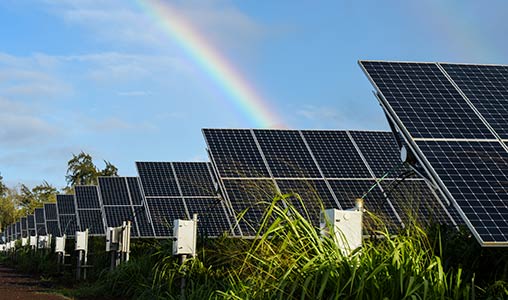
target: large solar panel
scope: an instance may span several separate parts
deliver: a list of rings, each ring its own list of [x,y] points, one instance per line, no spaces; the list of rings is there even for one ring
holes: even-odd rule
[[[36,227],[36,231],[37,235],[45,235],[47,234],[45,220],[44,208],[36,208],[34,211],[35,221]]]
[[[440,65],[469,100],[499,136],[503,139],[508,139],[508,66],[490,65],[452,64],[445,64],[441,63]]]
[[[266,205],[266,201],[271,202],[275,194],[295,194],[291,201],[318,226],[320,208],[334,208],[347,209],[353,207],[355,198],[362,197],[383,175],[396,167],[399,167],[365,197],[367,208],[383,217],[386,222],[393,224],[393,228],[403,225],[402,211],[397,211],[392,198],[401,193],[392,193],[391,197],[384,194],[383,185],[388,185],[401,175],[401,164],[399,150],[392,133],[388,132],[321,130],[261,130],[239,129],[203,129],[210,157],[229,207],[235,215],[243,214],[242,220],[237,220],[243,235],[252,235],[257,229]],[[419,181],[418,189],[422,189],[421,196],[426,198],[423,202],[438,203],[440,208],[436,213],[445,224],[456,224],[438,198],[432,193],[423,179],[412,176],[409,180]],[[263,163],[257,170],[267,169],[267,172],[248,172],[242,164],[234,160],[245,155]],[[306,212],[299,201],[295,201],[299,196],[304,203]],[[241,147],[241,141],[246,141],[249,146]],[[396,191],[401,186],[394,186]],[[396,202],[404,202],[398,198]],[[265,201],[263,205],[258,204]]]
[[[198,226],[200,235],[205,235],[215,237],[232,230],[227,210],[217,193],[209,163],[201,162],[136,162],[148,210],[156,237],[164,237],[171,236],[174,219],[191,219],[196,212],[200,223]]]
[[[75,198],[78,218],[78,222],[81,232],[89,228],[89,234],[94,235],[105,235],[105,227],[104,220],[100,204],[99,195],[98,191],[97,186],[75,186]]]
[[[79,226],[76,211],[76,204],[74,196],[75,195],[61,194],[56,196],[57,198],[57,208],[59,220],[60,225],[61,233],[67,235],[65,236],[71,237],[75,235],[75,232],[79,230]]]
[[[20,239],[22,235],[21,230],[21,221],[17,221],[15,224],[16,228],[15,226],[16,230],[16,239]]]
[[[404,138],[407,145],[416,156],[420,164],[438,188],[441,196],[454,205],[458,212],[482,246],[508,246],[508,167],[508,148],[502,140],[507,138],[508,124],[508,66],[497,66],[433,63],[413,63],[362,61],[360,64],[377,90],[381,104],[390,120]],[[456,214],[449,209],[451,215]]]
[[[117,227],[122,225],[124,221],[131,221],[131,235],[133,238],[140,237],[153,237],[154,235],[150,225],[142,199],[141,191],[139,187],[138,178],[134,177],[99,177],[99,187],[101,204],[103,208],[107,227]]]
[[[20,219],[21,223],[21,229],[22,237],[26,238],[28,235],[28,228],[27,217],[23,217]]]
[[[29,214],[31,215],[27,215],[27,220],[28,232],[29,236],[35,236],[36,234],[36,232],[35,219],[33,214]]]
[[[61,236],[60,228],[58,220],[57,206],[56,203],[45,203],[44,206],[45,217],[47,232],[53,236],[55,237],[60,236]]]

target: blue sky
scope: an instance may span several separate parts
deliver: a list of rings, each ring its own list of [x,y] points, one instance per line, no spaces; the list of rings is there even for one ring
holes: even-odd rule
[[[207,160],[205,146],[200,129],[204,127],[249,128],[255,126],[226,99],[229,95],[221,90],[163,29],[132,0],[1,0],[0,5],[0,173],[10,187],[22,182],[33,186],[45,180],[58,187],[65,186],[66,164],[73,154],[81,151],[90,152],[102,168],[101,160],[108,160],[119,167],[120,175],[136,175],[134,161],[180,161]],[[381,1],[377,0],[309,1],[266,1],[184,0],[168,2],[243,74],[291,129],[388,129],[384,116],[371,92],[372,88],[357,65],[357,59],[440,61],[508,64],[508,29],[506,1],[443,1]]]

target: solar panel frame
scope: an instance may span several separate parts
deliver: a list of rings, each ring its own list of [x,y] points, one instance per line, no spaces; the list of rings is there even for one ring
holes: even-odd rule
[[[35,219],[33,214],[29,214],[28,216],[27,214],[27,224],[28,232],[29,236],[35,236],[36,234],[36,230]]]
[[[467,138],[439,138],[434,137],[424,138],[413,138],[408,128],[399,117],[398,112],[394,111],[389,104],[389,100],[383,95],[366,70],[363,66],[363,61],[360,64],[371,81],[378,91],[378,98],[389,119],[393,123],[404,138],[407,144],[430,176],[433,181],[439,188],[440,193],[450,202],[455,206],[455,211],[449,209],[450,212],[454,214],[458,213],[482,246],[508,246],[506,234],[500,234],[500,232],[508,232],[506,229],[506,218],[502,217],[494,221],[502,225],[494,226],[498,228],[492,229],[492,218],[490,218],[488,213],[481,216],[486,219],[488,224],[474,224],[468,219],[472,213],[471,211],[464,212],[460,204],[461,199],[456,200],[457,194],[453,195],[454,190],[450,191],[451,186],[449,180],[446,185],[441,178],[444,169],[441,165],[436,167],[441,170],[441,175],[434,168],[437,162],[434,158],[432,164],[426,156],[430,154],[437,155],[427,148],[425,154],[422,150],[420,146],[426,143],[434,143],[434,148],[438,144],[442,148],[451,143],[458,142],[475,144],[477,146],[487,143],[497,143],[507,152],[508,148],[499,135],[488,122],[478,109],[445,70],[442,63],[435,63],[442,69],[442,73],[446,76],[463,97],[465,105],[475,111],[479,117],[484,123],[494,138],[490,137],[473,139]],[[508,216],[507,212],[502,212],[501,215]],[[476,192],[482,192],[480,188]],[[481,205],[479,208],[484,209]],[[463,158],[467,159],[467,155]]]

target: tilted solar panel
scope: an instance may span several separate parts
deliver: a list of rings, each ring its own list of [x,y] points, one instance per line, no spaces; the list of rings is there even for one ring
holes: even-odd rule
[[[35,219],[33,214],[29,214],[31,215],[27,215],[27,219],[28,233],[30,236],[35,236],[36,234],[36,232]]]
[[[55,203],[45,203],[44,206],[44,210],[46,222],[48,220],[57,220],[58,218],[57,212],[57,208]]]
[[[87,229],[89,230],[89,234],[94,235],[104,235],[105,233],[104,223],[101,210],[99,209],[81,209],[77,211],[80,224],[80,230],[83,231]]]
[[[436,63],[412,63],[361,61],[360,64],[378,91],[379,99],[389,119],[404,138],[405,142],[445,199],[453,205],[482,246],[508,246],[508,193],[506,189],[508,148],[502,140],[506,136],[508,83],[506,66],[492,66]],[[449,210],[451,215],[455,215],[455,211]]]
[[[98,181],[101,198],[103,205],[131,205],[127,183],[125,177],[99,177]]]
[[[75,186],[75,193],[77,209],[99,209],[100,207],[99,196],[97,186]]]
[[[57,198],[57,206],[58,214],[61,215],[75,215],[76,211],[75,212],[76,209],[74,195],[66,195],[60,194],[56,196]]]
[[[440,63],[439,65],[443,68],[453,81],[489,124],[502,139],[508,139],[508,66],[490,65],[452,64],[446,64]]]
[[[177,184],[171,164],[168,162],[136,162],[139,176],[141,180],[144,192],[146,197],[174,196],[176,197],[180,195]]]

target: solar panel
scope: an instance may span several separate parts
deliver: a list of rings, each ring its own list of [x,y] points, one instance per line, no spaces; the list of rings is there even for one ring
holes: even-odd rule
[[[377,89],[380,101],[387,114],[428,175],[439,189],[441,195],[454,206],[480,243],[484,246],[508,246],[508,192],[506,186],[508,179],[508,147],[500,140],[506,137],[507,130],[508,94],[507,66],[474,65],[431,63],[368,62],[361,61],[361,65]],[[456,215],[454,211],[448,209],[449,215]]]
[[[75,202],[74,195],[68,195],[60,194],[56,196],[57,200],[57,206],[58,214],[61,215],[75,215],[76,211],[76,206]]]
[[[44,210],[46,222],[48,220],[56,220],[58,219],[57,212],[57,208],[55,203],[45,203],[44,206]]]
[[[56,196],[57,200],[57,208],[60,227],[61,233],[67,235],[65,236],[71,237],[75,235],[75,232],[79,230],[79,226],[76,214],[76,204],[75,200],[74,195],[61,194]]]
[[[98,181],[101,198],[103,205],[131,205],[126,179],[123,177],[99,177]]]
[[[144,192],[146,197],[176,196],[180,195],[172,167],[170,162],[136,162],[139,176],[141,180]]]
[[[87,229],[89,230],[89,234],[94,235],[104,235],[105,233],[104,223],[101,210],[97,209],[78,209],[78,214],[81,230],[83,231]]]
[[[388,109],[396,111],[398,116],[413,138],[461,138],[476,139],[495,138],[475,112],[468,106],[463,98],[441,71],[435,63],[409,63],[387,62],[373,62],[365,61],[360,63],[385,99],[389,99]]]
[[[317,166],[305,144],[299,132],[294,130],[253,130],[258,141],[268,165],[274,177],[279,178],[289,177],[294,178],[322,178]]]
[[[175,162],[173,165],[182,196],[187,196],[191,197],[198,196],[216,196],[216,189],[211,178],[209,167],[208,163],[194,162]]]
[[[15,223],[16,227],[16,239],[20,239],[21,237],[21,221],[18,221]]]
[[[26,238],[28,235],[28,230],[27,217],[22,217],[20,221],[21,221],[21,229],[22,237]]]
[[[212,226],[204,229],[198,233],[208,235],[218,236],[227,231],[231,231],[231,226],[222,226],[229,223],[229,216],[223,204],[210,206],[209,203],[221,202],[217,194],[209,163],[203,162],[136,162],[147,204],[148,212],[151,217],[156,237],[164,237],[171,236],[172,225],[175,218],[191,219],[194,213],[198,213],[201,226]]]
[[[61,228],[61,232],[67,236],[68,237],[70,237],[75,236],[75,232],[79,230],[79,227],[77,223],[77,219],[76,215],[59,215],[59,221]]]
[[[440,63],[440,64],[453,81],[490,125],[502,139],[508,139],[508,66],[490,65],[451,64],[446,64]]]
[[[35,219],[33,214],[29,215],[27,215],[27,220],[28,232],[30,236],[35,236],[36,234],[36,232]]]
[[[232,225],[228,217],[228,213],[220,199],[216,198],[199,198],[195,199],[186,199],[185,202],[190,218],[195,214],[198,214],[198,235],[204,237],[215,237],[220,236],[226,232],[230,232]]]
[[[185,209],[182,199],[174,198],[147,198],[147,204],[149,209],[155,232],[155,235],[159,237],[167,237],[172,236],[173,224],[174,219],[189,219]]]
[[[220,176],[226,178],[228,177],[233,178],[243,177],[250,178],[270,178],[269,174],[252,133],[250,130],[234,129],[203,129],[209,151],[213,156],[213,160]]]
[[[106,227],[117,227],[122,225],[124,221],[131,221],[131,235],[133,238],[140,237],[154,237],[153,231],[147,217],[140,188],[139,189],[138,178],[134,177],[99,177],[99,185],[101,205],[104,211]],[[139,226],[143,228],[138,230]]]
[[[89,228],[89,234],[94,235],[105,235],[105,226],[100,204],[99,195],[97,186],[75,186],[75,198],[78,218],[77,222],[79,225],[81,232]]]
[[[141,190],[140,191],[139,178],[137,177],[127,177],[127,181],[132,203],[134,205],[143,205],[143,196]]]
[[[346,131],[316,131],[302,131],[303,135],[323,172],[325,177],[330,178],[338,176],[345,178],[370,178],[372,177],[355,146]]]
[[[99,195],[98,196],[97,186],[76,186],[75,189],[76,204],[78,209],[92,209],[90,208],[98,209],[100,208]]]

